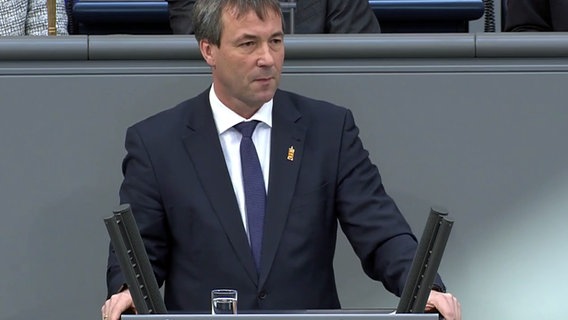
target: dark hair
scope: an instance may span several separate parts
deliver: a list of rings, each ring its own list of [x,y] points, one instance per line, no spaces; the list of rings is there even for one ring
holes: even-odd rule
[[[262,21],[270,14],[275,13],[282,18],[282,12],[278,0],[197,0],[193,6],[192,17],[194,28],[194,33],[198,42],[204,38],[216,46],[220,46],[221,35],[223,30],[222,19],[223,11],[230,10],[239,18],[253,10]]]

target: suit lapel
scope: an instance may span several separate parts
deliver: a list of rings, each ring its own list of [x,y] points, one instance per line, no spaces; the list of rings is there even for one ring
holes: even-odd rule
[[[205,192],[208,196],[214,212],[218,217],[235,251],[251,280],[256,284],[258,277],[256,269],[246,234],[242,225],[242,219],[234,193],[230,177],[227,169],[208,98],[208,90],[192,100],[189,113],[187,127],[187,133],[183,138],[186,149]]]
[[[294,193],[297,177],[302,159],[306,129],[298,121],[301,115],[285,93],[278,90],[274,98],[272,135],[271,139],[270,172],[266,211],[264,233],[261,257],[261,269],[259,287],[262,287],[268,276],[285,226],[291,200]]]
[[[327,2],[323,0],[312,0],[310,1],[296,1],[295,20],[295,26],[297,31],[302,31],[299,33],[314,33],[319,29],[318,33],[322,31],[320,25],[324,24],[323,18],[327,13]]]

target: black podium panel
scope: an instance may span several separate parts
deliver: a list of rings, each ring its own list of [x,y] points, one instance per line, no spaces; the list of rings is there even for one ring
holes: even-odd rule
[[[438,314],[396,314],[390,311],[384,310],[371,311],[343,310],[332,310],[328,313],[322,312],[302,311],[298,311],[291,313],[267,314],[248,314],[226,315],[190,314],[175,314],[153,315],[123,315],[122,320],[220,320],[221,318],[224,320],[324,320],[410,320],[438,320]]]

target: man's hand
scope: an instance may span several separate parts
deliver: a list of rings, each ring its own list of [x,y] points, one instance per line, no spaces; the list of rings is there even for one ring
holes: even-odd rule
[[[443,293],[436,291],[432,290],[427,301],[426,308],[426,312],[438,311],[446,320],[461,320],[461,306],[459,302],[456,297],[449,293]]]
[[[128,289],[125,290],[111,296],[104,304],[101,309],[102,315],[102,320],[119,320],[121,316],[125,311],[130,310],[136,312],[131,295]]]

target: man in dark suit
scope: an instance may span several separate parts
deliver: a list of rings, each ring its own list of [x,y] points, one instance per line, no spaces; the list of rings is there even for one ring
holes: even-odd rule
[[[505,22],[505,31],[519,32],[526,31],[530,32],[539,31],[568,31],[568,1],[564,0],[508,0]]]
[[[341,33],[380,33],[380,28],[379,23],[367,0],[296,0],[295,21],[294,32],[300,34]],[[168,6],[170,21],[170,26],[174,34],[194,34],[191,14],[194,0],[168,0]]]
[[[190,312],[210,310],[210,291],[216,288],[238,289],[238,310],[278,309],[325,309],[340,308],[334,277],[333,262],[338,224],[343,229],[361,261],[365,272],[395,294],[400,295],[416,248],[416,239],[391,198],[385,193],[378,170],[370,161],[368,153],[363,147],[351,112],[347,109],[278,89],[284,58],[282,15],[277,0],[198,0],[195,5],[196,38],[203,57],[212,70],[213,85],[198,96],[140,122],[128,129],[126,137],[127,154],[123,163],[124,180],[120,192],[121,202],[131,205],[159,285],[165,284],[165,302],[168,310]],[[108,298],[101,310],[104,320],[118,320],[121,313],[134,306],[115,256],[111,249],[107,271]],[[448,319],[461,319],[459,302],[450,294],[432,290],[428,303],[428,309],[437,309]],[[444,285],[438,277],[436,284],[438,290],[444,291]],[[241,127],[251,125],[252,134]]]

